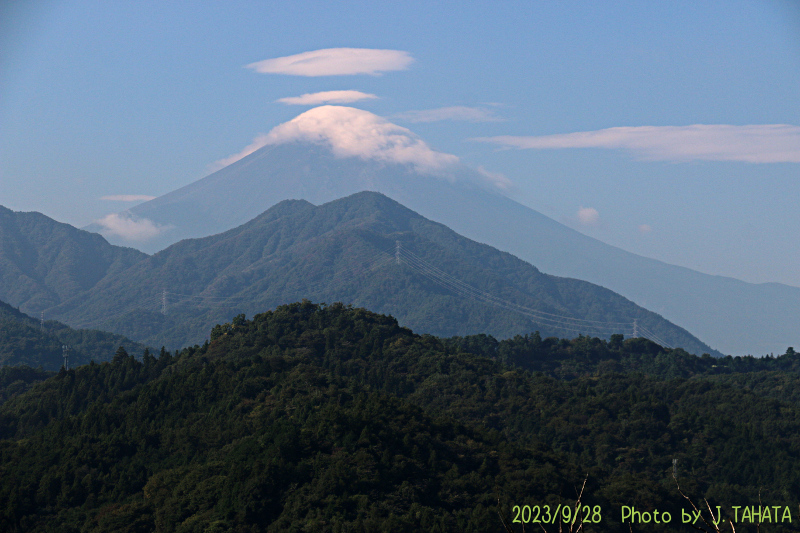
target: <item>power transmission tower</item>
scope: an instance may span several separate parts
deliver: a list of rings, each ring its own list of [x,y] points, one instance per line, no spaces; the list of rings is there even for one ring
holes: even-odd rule
[[[41,311],[40,318],[40,330],[43,331],[44,331],[44,324],[43,311]]]
[[[395,252],[396,264],[400,264],[400,240],[396,241],[396,250]]]
[[[639,337],[638,330],[638,326],[637,319],[634,319],[633,324],[633,338],[637,338]]]
[[[66,345],[62,345],[62,350],[64,362],[64,368],[65,370],[69,370],[69,356],[68,352],[70,347]]]
[[[167,303],[167,294],[165,289],[163,290],[162,291],[162,310],[161,308],[162,315],[166,315]]]

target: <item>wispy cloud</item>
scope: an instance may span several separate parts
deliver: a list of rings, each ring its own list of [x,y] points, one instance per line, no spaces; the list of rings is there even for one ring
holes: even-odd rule
[[[332,48],[305,52],[294,55],[263,60],[245,66],[259,73],[283,74],[314,77],[321,76],[368,74],[375,75],[388,71],[406,70],[415,59],[407,52],[396,50],[348,48]]]
[[[307,93],[300,96],[280,98],[276,102],[292,105],[310,105],[315,106],[323,104],[336,104],[351,103],[357,101],[369,99],[378,99],[376,95],[353,90],[340,90],[336,91],[329,91],[313,93]]]
[[[800,126],[776,124],[735,126],[731,125],[651,126],[631,127],[617,127],[594,131],[542,136],[504,136],[477,138],[472,140],[497,144],[508,148],[533,149],[599,148],[628,150],[641,159],[659,161],[682,161],[697,160],[720,161],[737,161],[755,163],[778,163],[783,162],[800,163]]]
[[[155,196],[145,195],[110,195],[106,196],[102,196],[100,200],[113,201],[129,202],[140,201],[148,201],[156,198]]]
[[[645,234],[652,232],[652,227],[647,224],[643,224],[638,227],[640,233]]]
[[[96,221],[103,229],[101,231],[102,234],[119,236],[127,240],[136,241],[146,241],[164,231],[166,227],[158,225],[149,219],[143,218],[134,218],[126,214],[112,213]]]
[[[247,146],[241,151],[228,157],[216,161],[208,166],[208,171],[212,173],[240,160],[270,143],[267,134],[260,134],[255,137],[252,143]]]
[[[594,208],[581,206],[578,210],[576,214],[577,219],[578,223],[584,226],[591,227],[597,227],[600,223],[600,216],[598,211]]]
[[[394,118],[414,123],[420,123],[442,121],[448,120],[453,121],[482,122],[499,122],[505,120],[488,109],[478,107],[456,106],[425,110],[416,110],[399,113],[392,116]]]
[[[512,181],[507,178],[506,176],[501,173],[493,172],[487,170],[482,166],[478,166],[477,169],[478,173],[480,174],[490,182],[494,184],[498,188],[506,190],[510,189],[513,185]]]

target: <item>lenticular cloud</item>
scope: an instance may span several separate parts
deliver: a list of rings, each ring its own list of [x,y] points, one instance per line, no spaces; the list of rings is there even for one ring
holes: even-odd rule
[[[339,90],[337,91],[327,91],[315,93],[307,93],[297,97],[287,97],[276,100],[278,102],[290,105],[311,105],[315,106],[323,104],[333,104],[350,103],[361,100],[370,99],[378,99],[376,95],[353,90]]]
[[[294,75],[314,77],[319,76],[367,74],[376,75],[388,71],[405,70],[415,60],[408,52],[395,50],[347,48],[333,48],[305,52],[295,55],[263,60],[245,66],[259,73]]]

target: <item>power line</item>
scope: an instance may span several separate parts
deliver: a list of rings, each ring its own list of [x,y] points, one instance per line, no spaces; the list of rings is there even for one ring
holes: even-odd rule
[[[573,317],[544,312],[521,305],[480,290],[447,273],[425,261],[411,252],[396,245],[395,257],[400,256],[404,263],[414,270],[460,296],[497,306],[532,318],[545,325],[576,333],[585,332],[592,332],[596,334],[607,334],[620,332],[622,326],[630,327],[630,322],[607,322],[594,320],[578,319]]]
[[[525,314],[532,314],[538,319],[554,321],[560,325],[583,326],[594,327],[594,324],[588,324],[582,320],[531,309],[497,297],[486,292],[477,289],[431,265],[407,250],[403,250],[402,252],[407,265],[433,280],[461,295],[477,299],[512,310],[520,311]]]
[[[673,347],[667,343],[653,333],[649,330],[639,325],[639,329],[642,330],[643,336],[648,339],[659,344],[664,347],[670,349]]]
[[[596,323],[606,325],[629,325],[631,321],[619,322],[614,322],[594,320],[582,319],[535,310],[497,297],[467,284],[459,279],[452,276],[431,265],[407,250],[403,250],[403,253],[425,267],[429,268],[452,281],[458,283],[461,287],[479,294],[481,297],[485,297],[505,304],[510,305],[525,311],[574,322],[580,325]]]
[[[82,328],[87,328],[92,325],[98,324],[98,325],[137,309],[141,309],[157,311],[160,301],[160,297],[156,295],[152,295],[142,300],[130,304],[124,308],[110,315],[106,314],[99,318],[78,323],[75,327]]]
[[[543,311],[524,306],[477,288],[431,264],[404,247],[396,240],[393,254],[379,250],[364,263],[336,271],[331,279],[313,284],[304,284],[302,289],[307,292],[329,289],[333,283],[340,284],[352,281],[391,263],[404,264],[419,274],[447,289],[458,296],[498,307],[520,314],[549,327],[576,334],[587,333],[606,335],[617,333],[635,337],[642,336],[669,348],[670,346],[649,330],[640,325],[636,318],[629,322],[617,322],[583,319]],[[163,288],[160,295],[152,295],[139,302],[133,303],[113,314],[82,323],[77,327],[86,327],[92,324],[101,324],[136,309],[159,310],[165,317],[168,309],[183,304],[193,305],[200,308],[226,307],[230,308],[254,304],[252,297],[176,293]],[[43,328],[43,314],[42,310],[41,323]],[[292,288],[284,286],[285,291]]]

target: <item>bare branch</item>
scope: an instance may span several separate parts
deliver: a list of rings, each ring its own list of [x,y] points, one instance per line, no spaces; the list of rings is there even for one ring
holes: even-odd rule
[[[692,523],[691,526],[695,529],[699,531],[703,531],[705,533],[720,533],[718,528],[710,526],[703,516],[701,512],[695,505],[691,499],[683,493],[679,485],[675,471],[674,465],[675,463],[673,461],[673,472],[672,476],[676,483],[677,488],[679,492],[690,504],[694,510],[695,510],[706,525],[712,528],[712,531],[709,531],[701,527],[697,526]]]
[[[508,522],[506,517],[502,510],[500,502],[500,498],[498,497],[497,511],[506,532],[507,533],[515,533],[511,527]],[[524,529],[523,532],[524,533]]]

